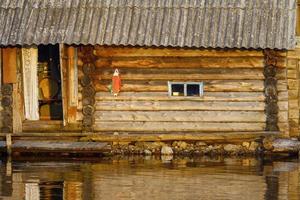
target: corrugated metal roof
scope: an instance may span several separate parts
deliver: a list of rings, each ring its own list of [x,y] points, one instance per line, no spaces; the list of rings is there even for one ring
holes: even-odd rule
[[[157,46],[189,47],[252,48],[292,49],[295,45],[296,0],[0,0],[0,45],[51,44],[57,43],[76,44],[122,45]]]

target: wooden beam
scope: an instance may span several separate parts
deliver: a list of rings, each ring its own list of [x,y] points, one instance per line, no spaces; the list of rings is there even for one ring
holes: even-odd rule
[[[4,84],[12,83],[16,83],[17,81],[17,48],[14,47],[14,48],[7,47],[2,49],[3,67],[3,79],[2,79]]]
[[[224,133],[224,132],[220,133],[216,132],[204,133],[206,132],[198,133],[182,133],[155,134],[135,133],[117,135],[109,134],[104,133],[91,135],[86,137],[86,140],[98,141],[113,142],[121,142],[144,141],[199,141],[203,141],[209,143],[224,142],[249,141],[253,140],[262,136],[269,136],[274,135],[279,136],[279,132],[267,132],[261,131],[263,132],[228,132]]]
[[[207,92],[263,92],[264,88],[263,80],[205,80],[204,83],[204,91]],[[126,92],[161,92],[168,91],[167,81],[151,81],[145,80],[147,81],[123,81],[122,84],[121,91]],[[112,82],[108,80],[94,80],[95,88],[96,91],[109,91],[108,85]]]
[[[264,64],[263,59],[254,57],[255,58],[251,58],[246,57],[242,58],[229,58],[231,57],[223,58],[186,58],[188,57],[180,58],[175,57],[173,58],[166,58],[148,57],[142,58],[144,57],[132,58],[118,58],[112,57],[114,58],[100,58],[95,62],[96,67],[102,68],[106,67],[115,68],[263,68]]]
[[[132,121],[137,122],[139,121],[144,122],[205,122],[266,122],[266,117],[264,112],[250,111],[112,111],[114,112],[108,111],[99,111],[95,113],[95,119],[96,123],[101,122],[110,121],[123,122],[127,121],[128,122]]]
[[[94,130],[99,132],[103,131],[138,132],[174,132],[197,132],[201,131],[212,132],[223,131],[227,132],[232,131],[263,131],[265,128],[265,123],[231,123],[195,122],[124,122],[107,121],[103,122],[97,122],[94,126]]]
[[[112,111],[143,111],[165,111],[169,110],[186,111],[190,110],[191,111],[201,111],[199,110],[206,111],[212,110],[219,111],[264,111],[265,107],[265,102],[204,102],[182,101],[157,101],[156,102],[154,98],[153,101],[103,101],[97,102],[95,106],[97,111],[105,111],[103,110]]]
[[[12,137],[14,141],[18,141],[23,142],[24,140],[31,141],[41,140],[46,141],[51,141],[53,137],[61,138],[62,137],[69,137],[71,141],[73,139],[77,140],[80,136],[82,141],[90,141],[113,142],[117,142],[122,141],[126,142],[137,141],[170,141],[174,140],[193,141],[218,142],[229,142],[253,140],[262,136],[270,136],[281,137],[280,132],[253,131],[249,132],[243,131],[239,131],[235,132],[175,132],[163,134],[156,133],[134,132],[127,132],[124,135],[122,131],[117,135],[110,132],[87,133],[76,132],[78,133],[73,132],[65,133],[61,132],[53,133],[55,132],[50,132],[46,134],[40,132],[32,133],[34,132],[22,133],[15,133]]]
[[[197,101],[201,102],[210,101],[216,101],[239,102],[249,102],[253,101],[260,102],[265,102],[265,97],[263,92],[205,92],[205,95],[202,97],[179,97],[181,96],[175,97],[169,97],[167,92],[122,92],[116,97],[107,92],[96,92],[96,101],[151,101],[155,99],[155,101]],[[284,92],[278,95],[286,95]],[[83,99],[80,96],[79,99]]]
[[[48,141],[32,141],[28,140],[26,141],[15,141],[12,145],[11,147],[13,152],[73,152],[77,153],[84,152],[91,152],[100,153],[105,151],[109,151],[108,146],[107,148],[107,143],[99,142],[70,142]]]
[[[76,57],[76,48],[71,46],[67,46],[69,47],[66,47],[68,61],[67,64],[67,72],[68,80],[67,78],[68,84],[67,83],[68,91],[67,89],[68,106],[68,111],[67,113],[68,123],[76,123],[77,108],[78,102],[78,81]]]

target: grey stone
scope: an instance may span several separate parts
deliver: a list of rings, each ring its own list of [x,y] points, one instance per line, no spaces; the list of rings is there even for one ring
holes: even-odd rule
[[[225,145],[224,146],[224,150],[227,152],[236,152],[240,150],[241,148],[239,145],[227,144]]]
[[[167,146],[163,146],[161,149],[161,154],[164,155],[172,155],[173,153],[173,151],[171,147]]]
[[[250,143],[248,142],[244,142],[243,141],[242,146],[248,149],[250,147]]]
[[[186,149],[188,145],[187,144],[186,142],[182,141],[178,143],[179,148],[184,149]]]
[[[203,146],[207,146],[208,145],[204,142],[198,141],[197,143],[196,141],[196,146],[200,146],[199,147]]]
[[[251,151],[256,151],[257,147],[258,149],[259,144],[256,142],[251,142],[251,143],[248,149]]]
[[[146,155],[152,155],[152,152],[150,150],[146,149],[144,151],[145,156]]]

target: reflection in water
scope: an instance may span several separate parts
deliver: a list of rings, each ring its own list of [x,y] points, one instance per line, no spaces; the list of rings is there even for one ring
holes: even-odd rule
[[[300,199],[300,163],[296,160],[276,160],[270,161],[251,158],[209,158],[205,157],[197,158],[177,158],[131,157],[117,157],[80,161],[62,161],[24,160],[14,161],[10,164],[2,162],[0,168],[1,177],[0,186],[0,199],[51,200],[69,200],[128,199],[232,199],[265,199],[269,200],[280,199]]]

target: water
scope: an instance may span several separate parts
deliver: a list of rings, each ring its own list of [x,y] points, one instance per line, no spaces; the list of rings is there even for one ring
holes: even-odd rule
[[[203,157],[199,158],[147,157],[125,157],[78,159],[50,160],[46,157],[38,158],[24,158],[17,160],[1,162],[0,199],[32,200],[43,199],[62,199],[66,200],[99,199],[117,200],[126,199],[140,199],[144,200],[151,199],[186,199],[190,200],[197,199],[255,199],[300,199],[300,162],[296,159],[277,159],[233,158],[213,158]]]

